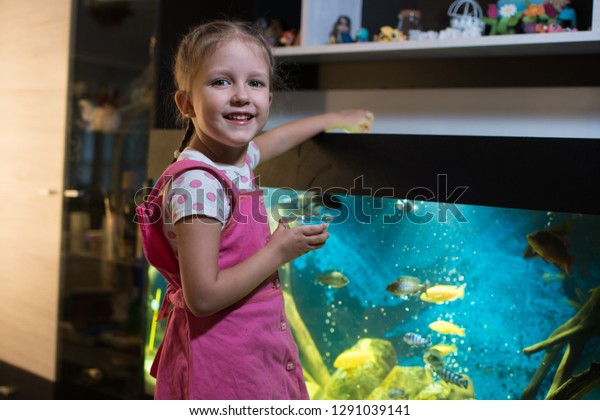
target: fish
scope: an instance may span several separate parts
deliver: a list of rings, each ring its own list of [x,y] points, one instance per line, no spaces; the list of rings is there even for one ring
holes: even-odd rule
[[[462,328],[448,321],[439,320],[429,324],[429,328],[441,334],[450,334],[454,335],[465,336],[465,328]]]
[[[387,394],[390,399],[406,399],[407,395],[405,391],[397,389],[392,389]]]
[[[469,382],[467,379],[463,379],[463,375],[462,375],[451,370],[444,368],[435,371],[440,377],[443,381],[460,386],[467,389]]]
[[[347,350],[338,355],[333,364],[335,368],[342,369],[351,369],[361,365],[368,361],[374,361],[374,353],[370,350]]]
[[[404,342],[413,347],[418,347],[429,346],[431,343],[431,337],[424,337],[419,334],[411,332],[404,334],[403,340]]]
[[[467,284],[462,284],[460,287],[448,285],[437,285],[429,288],[425,290],[425,292],[420,295],[420,299],[427,302],[439,304],[456,300],[457,299],[464,299],[464,290]]]
[[[328,286],[335,288],[341,288],[349,284],[349,280],[341,271],[333,270],[317,276],[317,280],[321,283]]]
[[[401,297],[405,297],[408,295],[415,295],[419,293],[423,292],[429,287],[429,283],[421,284],[420,280],[416,277],[410,276],[401,276],[386,287],[386,291],[397,296]]]
[[[570,275],[572,274],[572,265],[575,259],[575,255],[568,255],[569,243],[560,234],[553,230],[548,229],[533,232],[527,235],[526,238],[529,246],[533,252],[547,262],[552,263],[563,272]],[[531,255],[527,248],[525,252],[525,257],[528,258],[527,255]]]
[[[430,347],[431,351],[435,350],[439,353],[441,357],[445,357],[451,353],[456,353],[457,349],[456,345],[452,344],[451,345],[440,343]]]
[[[444,368],[443,357],[437,350],[430,348],[425,354],[423,358],[424,362],[428,365],[432,367],[432,369],[437,370]]]

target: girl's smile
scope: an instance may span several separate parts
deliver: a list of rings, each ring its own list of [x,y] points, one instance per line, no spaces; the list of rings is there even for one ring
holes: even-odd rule
[[[254,117],[250,114],[236,113],[238,114],[234,114],[226,115],[225,118],[229,120],[233,123],[240,125],[245,125]]]

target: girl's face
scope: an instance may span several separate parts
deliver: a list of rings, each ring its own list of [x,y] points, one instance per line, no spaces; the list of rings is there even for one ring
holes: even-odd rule
[[[192,107],[191,114],[194,121],[197,133],[204,144],[208,145],[240,148],[247,145],[254,136],[262,130],[268,119],[272,96],[269,86],[270,68],[264,53],[259,46],[252,43],[235,39],[218,47],[215,52],[204,61],[192,82],[188,98]]]

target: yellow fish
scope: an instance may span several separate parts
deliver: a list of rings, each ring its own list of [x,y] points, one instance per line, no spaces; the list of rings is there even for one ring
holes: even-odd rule
[[[346,350],[339,355],[335,360],[334,365],[335,368],[348,369],[354,368],[361,365],[366,362],[374,360],[374,353],[370,350]]]
[[[457,347],[453,344],[450,345],[441,343],[430,347],[430,350],[434,350],[438,352],[442,358],[452,353],[456,353],[457,351]]]
[[[438,285],[428,288],[425,292],[420,295],[420,299],[424,301],[433,303],[440,304],[458,299],[464,299],[464,290],[467,284],[462,284],[460,287],[448,285]]]
[[[429,324],[429,328],[441,334],[449,334],[463,336],[465,335],[465,328],[457,327],[459,326],[447,321],[439,320]]]

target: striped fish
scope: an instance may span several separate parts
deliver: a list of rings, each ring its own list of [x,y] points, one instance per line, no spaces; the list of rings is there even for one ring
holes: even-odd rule
[[[462,387],[467,389],[469,381],[466,379],[462,379],[463,375],[459,374],[446,368],[442,368],[436,371],[436,372],[445,382],[454,384]]]
[[[413,347],[418,347],[429,346],[431,343],[431,337],[424,337],[419,334],[411,332],[405,334],[403,338],[404,342]]]

